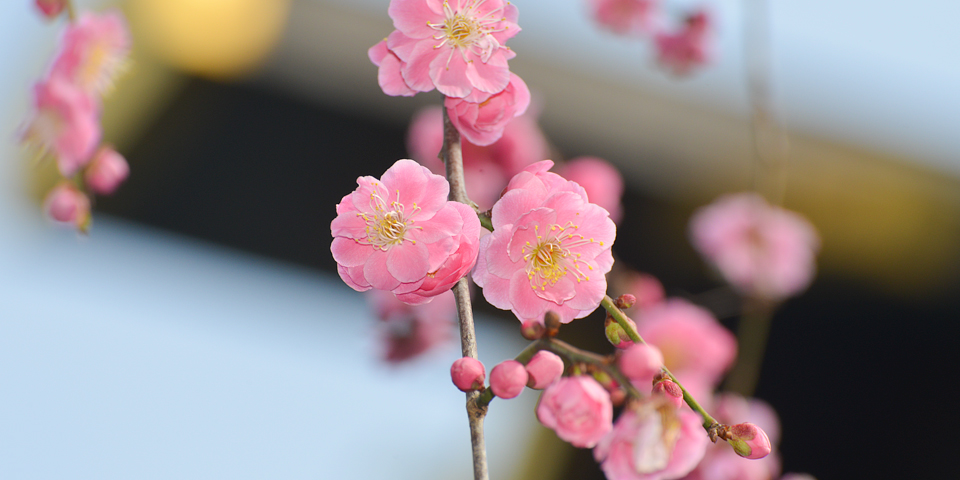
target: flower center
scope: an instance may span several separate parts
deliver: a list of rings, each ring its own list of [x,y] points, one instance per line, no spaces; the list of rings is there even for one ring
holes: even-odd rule
[[[386,252],[393,246],[401,244],[406,238],[408,230],[415,228],[413,218],[421,210],[414,202],[412,211],[408,214],[405,213],[405,206],[399,202],[399,189],[396,193],[397,200],[389,203],[381,196],[378,183],[373,183],[375,188],[370,197],[371,212],[356,213],[366,222],[366,243]],[[355,240],[359,243],[364,243],[360,240]],[[408,240],[415,244],[415,240]]]
[[[497,12],[502,12],[503,7],[495,9],[481,15],[478,9],[487,0],[467,0],[467,6],[460,5],[463,0],[456,0],[457,4],[455,8],[450,6],[449,0],[443,2],[445,20],[440,23],[428,23],[428,26],[439,32],[432,38],[440,41],[434,48],[449,46],[451,50],[450,56],[447,61],[448,65],[455,51],[460,53],[464,61],[469,61],[466,54],[471,53],[480,56],[482,62],[486,62],[489,58],[500,46],[499,42],[490,34],[504,30],[509,27],[498,28],[498,23],[507,19]]]
[[[583,254],[572,251],[577,247],[594,242],[593,238],[588,239],[575,232],[580,227],[570,222],[563,226],[555,224],[551,225],[548,231],[543,234],[539,231],[539,225],[534,226],[537,239],[536,244],[526,243],[522,250],[523,258],[527,263],[525,269],[532,289],[544,291],[549,286],[553,286],[562,278],[568,274],[572,274],[578,283],[582,281],[589,281],[590,277],[581,268],[585,266],[590,271],[594,267],[579,259]]]

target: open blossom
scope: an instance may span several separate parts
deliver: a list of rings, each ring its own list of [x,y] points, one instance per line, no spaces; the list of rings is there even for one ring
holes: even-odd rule
[[[667,400],[659,396],[651,396],[642,402],[625,409],[617,421],[612,432],[601,441],[594,450],[595,459],[599,462],[608,480],[667,480],[679,478],[690,472],[704,456],[709,440],[702,428],[700,415],[688,410],[678,410]]]
[[[656,0],[587,0],[594,18],[598,23],[615,33],[622,35],[637,36],[642,36],[650,33],[653,27],[656,10]]]
[[[123,67],[130,50],[130,35],[123,15],[116,10],[100,14],[88,12],[82,14],[77,21],[67,26],[60,43],[60,49],[53,63],[50,75],[63,78],[92,94],[101,94],[108,90]]]
[[[624,182],[618,170],[607,161],[597,157],[584,156],[575,158],[560,166],[557,173],[566,179],[578,183],[586,192],[591,202],[600,206],[608,211],[612,220],[617,224],[622,216],[621,197],[624,190]]]
[[[87,163],[101,136],[99,121],[99,108],[92,97],[72,84],[59,77],[51,77],[34,85],[33,112],[23,129],[22,135],[25,142],[35,145],[46,153],[51,153],[56,157],[59,170],[63,176],[69,177]]]
[[[492,144],[501,138],[507,124],[515,117],[523,114],[526,110],[530,103],[530,93],[527,86],[519,76],[511,73],[509,82],[505,89],[495,94],[479,93],[476,91],[465,98],[446,97],[444,104],[452,123],[463,136],[473,144],[484,146]]]
[[[410,305],[402,302],[389,292],[377,290],[372,290],[366,294],[368,301],[380,322],[379,328],[384,360],[395,363],[411,359],[425,353],[437,346],[445,344],[454,338],[453,334],[456,316],[456,306],[453,294],[448,291],[440,295],[432,302],[422,305]]]
[[[700,10],[688,16],[679,30],[672,32],[660,32],[655,35],[658,62],[674,74],[680,76],[690,73],[694,68],[704,65],[710,60],[711,20],[707,12]]]
[[[408,88],[419,93],[436,89],[448,97],[467,97],[474,89],[491,94],[498,93],[506,87],[510,79],[507,61],[516,54],[502,45],[521,30],[517,24],[518,12],[515,6],[502,0],[391,0],[388,12],[397,30],[388,37],[386,46],[400,61],[400,73]]]
[[[554,430],[559,437],[577,447],[590,448],[597,444],[612,428],[612,403],[608,393],[594,378],[587,376],[563,377],[545,389],[540,398],[536,408],[537,418],[543,425]]]
[[[724,196],[696,212],[690,223],[691,242],[707,260],[714,265],[729,283],[744,294],[774,300],[780,300],[798,293],[808,286],[815,274],[815,256],[819,247],[819,239],[813,226],[798,214],[770,205],[761,196],[750,193]]]
[[[610,249],[616,235],[616,228],[605,209],[588,202],[582,187],[547,171],[553,164],[550,160],[530,165],[511,180],[504,195],[494,206],[492,212],[493,233],[481,238],[479,257],[473,275],[475,282],[482,287],[485,298],[497,308],[512,310],[520,320],[542,319],[547,310],[555,312],[563,324],[585,316],[597,308],[606,290],[605,274],[612,268],[613,258]]]
[[[390,291],[407,303],[427,303],[433,298],[422,295],[437,290],[438,286],[427,279],[434,279],[442,271],[447,275],[444,281],[451,284],[460,278],[451,278],[469,270],[474,259],[460,255],[462,243],[475,241],[464,236],[474,228],[466,222],[479,222],[475,215],[467,215],[462,204],[446,201],[450,186],[444,178],[433,174],[412,160],[399,160],[378,179],[367,176],[358,178],[358,189],[345,196],[337,206],[338,215],[331,224],[333,239],[331,250],[342,279],[355,290],[364,291],[371,288]],[[447,262],[454,262],[449,270]],[[421,290],[426,283],[428,290]]]

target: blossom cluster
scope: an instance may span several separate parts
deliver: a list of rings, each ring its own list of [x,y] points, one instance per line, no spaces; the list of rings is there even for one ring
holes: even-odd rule
[[[24,142],[36,148],[42,157],[53,157],[63,180],[48,194],[46,202],[48,213],[54,220],[72,224],[82,231],[88,227],[90,220],[90,193],[110,194],[125,180],[129,172],[126,160],[110,146],[101,144],[101,98],[111,87],[114,79],[121,71],[130,49],[130,38],[125,20],[119,12],[111,11],[101,14],[85,12],[67,25],[61,36],[57,52],[45,75],[33,85],[32,112],[22,128],[21,137]],[[68,4],[63,1],[37,0],[36,5],[42,14],[50,18],[57,18]]]

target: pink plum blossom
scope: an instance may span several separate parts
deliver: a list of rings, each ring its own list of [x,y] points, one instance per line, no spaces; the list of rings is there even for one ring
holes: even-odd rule
[[[331,250],[342,279],[355,290],[364,291],[372,288],[391,291],[406,303],[427,303],[433,298],[425,295],[439,293],[443,286],[455,282],[458,276],[470,270],[473,258],[462,244],[476,241],[470,234],[479,231],[471,222],[479,222],[475,215],[467,215],[462,204],[446,201],[450,186],[444,178],[433,174],[412,160],[399,160],[378,179],[367,176],[358,178],[358,189],[345,196],[337,206],[338,215],[331,224],[333,239]]]
[[[593,448],[612,428],[612,417],[613,411],[610,395],[596,380],[588,376],[563,377],[545,389],[540,398],[536,408],[537,418],[543,425],[554,430],[559,437],[575,446],[583,448]]]
[[[724,196],[696,212],[690,222],[690,234],[693,245],[723,276],[731,285],[744,294],[771,300],[781,300],[805,290],[812,280],[815,272],[815,257],[819,247],[819,239],[813,226],[799,214],[770,205],[761,196],[751,193]]]
[[[490,209],[503,190],[510,178],[528,165],[546,158],[549,151],[547,141],[537,123],[537,113],[531,108],[524,114],[516,117],[505,126],[502,137],[491,145],[481,147],[474,144],[467,138],[462,139],[463,160],[468,196],[484,210]],[[443,123],[441,107],[429,107],[418,112],[411,122],[407,138],[408,149],[412,157],[435,173],[442,175],[446,168],[438,156],[443,140]]]
[[[594,450],[594,457],[599,462],[608,480],[667,480],[679,478],[690,472],[704,456],[709,440],[701,425],[701,417],[690,410],[678,410],[665,399],[658,396],[653,396],[624,410],[611,433],[602,440]]]
[[[59,77],[51,77],[34,85],[33,110],[32,116],[24,126],[22,134],[24,141],[37,146],[45,153],[51,153],[55,155],[60,173],[68,178],[88,162],[93,151],[100,139],[99,108],[92,97],[72,84]]]
[[[418,92],[426,92],[435,88],[448,97],[466,97],[476,90],[490,94],[498,93],[506,87],[510,79],[507,61],[516,54],[502,45],[521,30],[517,24],[518,12],[514,5],[503,0],[391,0],[388,11],[397,30],[388,37],[386,46],[400,61],[400,73],[408,88]]]
[[[485,297],[494,307],[511,310],[520,320],[541,319],[547,311],[555,312],[563,324],[585,316],[597,308],[606,291],[606,274],[613,265],[611,247],[616,235],[616,228],[605,209],[588,202],[582,187],[547,171],[553,164],[550,160],[530,165],[511,180],[504,195],[494,206],[492,212],[493,234],[481,237],[479,258],[472,277],[482,288]]]
[[[130,50],[130,34],[122,14],[116,10],[100,14],[86,12],[75,22],[68,25],[61,39],[60,48],[51,68],[51,76],[64,78],[90,94],[103,93],[110,88],[114,79],[122,69]]]
[[[494,394],[501,398],[508,399],[513,398],[519,395],[528,382],[529,378],[527,371],[521,363],[515,360],[507,360],[497,365],[491,370],[490,377],[490,386]]]
[[[90,219],[90,202],[86,195],[84,194],[68,181],[63,181],[48,193],[45,202],[47,213],[53,220],[64,223],[71,223],[81,230],[85,231]]]
[[[542,390],[561,377],[564,369],[564,365],[562,359],[557,355],[549,351],[542,350],[534,354],[525,366],[529,376],[527,386],[534,389]]]
[[[67,0],[35,0],[36,7],[41,11],[43,15],[49,19],[55,18],[65,9]]]
[[[575,158],[560,166],[557,173],[561,176],[580,185],[585,190],[590,201],[609,211],[611,220],[618,224],[622,216],[621,196],[624,190],[624,182],[618,170],[607,161],[597,157],[584,156]]]
[[[120,184],[126,179],[129,174],[129,167],[123,156],[110,147],[102,147],[94,156],[84,172],[84,177],[87,184],[95,193],[107,195],[113,193]]]
[[[383,357],[386,361],[395,363],[409,360],[453,339],[454,322],[456,318],[456,306],[452,291],[437,296],[432,303],[421,305],[410,305],[402,302],[389,292],[378,290],[367,292],[366,296],[380,322],[380,327],[383,350]]]
[[[656,0],[587,0],[594,19],[600,24],[613,32],[621,35],[636,36],[643,36],[649,34],[653,27],[656,10]]]
[[[475,92],[465,98],[447,97],[444,104],[448,111],[449,118],[461,135],[475,145],[482,146],[490,145],[501,138],[508,123],[515,117],[523,114],[526,110],[530,103],[530,92],[526,85],[520,77],[511,73],[510,81],[504,90],[495,94],[479,94]]]
[[[634,295],[636,299],[633,309],[638,312],[655,305],[663,301],[665,297],[665,291],[663,285],[655,276],[641,272],[630,272],[625,275],[625,278],[622,283],[627,291]]]
[[[696,68],[705,64],[710,60],[711,19],[707,12],[700,10],[688,16],[679,30],[672,32],[663,31],[655,34],[655,42],[658,62],[673,74],[679,76],[686,75]]]
[[[451,367],[451,377],[454,384],[462,391],[467,392],[477,390],[483,388],[485,377],[485,369],[482,363],[478,360],[471,357],[463,357],[455,360]]]
[[[670,299],[646,310],[638,323],[638,332],[649,344],[657,346],[663,355],[665,364],[687,389],[693,391],[695,397],[700,398],[716,385],[735,359],[737,348],[735,337],[715,319],[709,311],[681,299]]]

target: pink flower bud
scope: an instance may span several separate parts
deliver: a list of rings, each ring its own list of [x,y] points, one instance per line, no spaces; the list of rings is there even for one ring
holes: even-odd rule
[[[507,360],[495,366],[492,370],[490,376],[490,386],[494,394],[500,398],[509,399],[518,396],[522,391],[528,380],[528,373],[522,364],[514,360]]]
[[[455,360],[451,367],[451,375],[453,383],[462,391],[467,392],[483,388],[485,377],[485,369],[483,365],[479,360],[469,357],[465,357]]]
[[[521,333],[524,338],[531,341],[539,339],[542,337],[546,329],[543,323],[538,320],[532,319],[530,320],[524,321],[521,327]]]
[[[45,17],[52,19],[58,16],[64,9],[66,5],[66,0],[35,0],[35,4]]]
[[[47,211],[50,217],[59,222],[72,223],[82,230],[85,228],[89,221],[90,213],[90,203],[86,196],[70,183],[65,181],[56,186],[47,196],[45,202]]]
[[[652,382],[654,377],[660,370],[663,365],[664,360],[660,350],[651,345],[643,344],[636,344],[625,350],[618,361],[621,372],[629,378],[635,383],[648,385]]]
[[[109,147],[102,147],[95,155],[85,172],[85,179],[89,187],[95,192],[99,194],[108,195],[114,192],[119,185],[126,179],[129,173],[129,167],[125,159],[113,149]]]
[[[634,345],[634,343],[625,330],[612,317],[608,316],[605,321],[605,334],[607,338],[613,345],[619,349],[627,349]],[[636,330],[636,324],[631,319],[627,318],[627,322]]]
[[[564,365],[562,359],[557,355],[551,352],[545,350],[541,350],[534,355],[526,365],[526,369],[529,376],[527,386],[534,389],[543,389],[557,380],[561,375],[564,369]]]
[[[635,304],[637,300],[636,296],[628,293],[620,296],[616,299],[616,306],[621,309],[626,309],[630,308]]]
[[[654,384],[653,391],[654,394],[660,394],[667,398],[677,409],[683,406],[683,392],[679,385],[672,381],[667,379],[664,379]]]
[[[764,431],[756,425],[751,423],[742,423],[730,427],[727,439],[737,454],[748,459],[760,459],[771,453],[772,447],[768,437]]]

